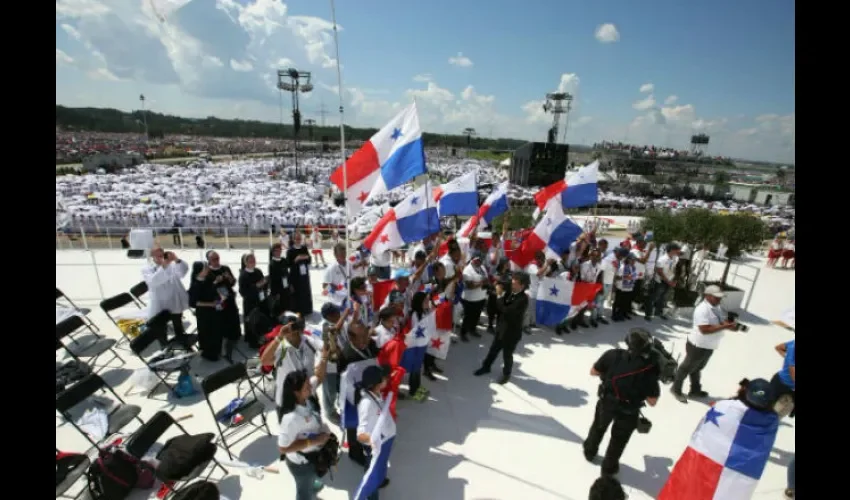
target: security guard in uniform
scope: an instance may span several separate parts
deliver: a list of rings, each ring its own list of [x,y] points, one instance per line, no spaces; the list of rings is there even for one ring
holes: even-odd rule
[[[654,407],[660,394],[659,370],[650,352],[652,341],[651,335],[645,329],[633,328],[626,338],[627,349],[616,348],[605,352],[593,366],[590,373],[602,379],[593,422],[583,446],[585,458],[592,462],[596,457],[600,443],[609,426],[613,423],[610,440],[602,465],[602,474],[607,475],[616,475],[619,471],[619,460],[632,434],[638,427],[640,417],[640,409],[647,403]]]

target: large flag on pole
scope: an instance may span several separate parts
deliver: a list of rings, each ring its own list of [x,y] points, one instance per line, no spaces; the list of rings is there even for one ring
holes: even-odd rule
[[[389,210],[377,223],[372,231],[363,242],[363,246],[376,255],[388,250],[399,248],[403,245],[420,241],[440,230],[439,216],[436,205],[428,199],[432,196],[430,181],[427,181],[397,205]]]
[[[355,496],[355,500],[364,500],[377,491],[386,477],[391,453],[396,433],[396,425],[389,409],[393,394],[388,394],[384,401],[382,410],[374,429],[370,431],[373,446],[370,465],[360,483]]]
[[[533,196],[538,207],[534,215],[535,219],[551,200],[559,199],[562,208],[577,208],[594,205],[598,202],[598,160],[588,165],[584,166],[564,180],[558,181],[543,188]]]
[[[466,221],[458,232],[459,237],[469,237],[472,232],[477,228],[490,224],[496,217],[506,212],[509,208],[509,204],[507,194],[509,184],[507,181],[497,186],[487,198],[476,214]]]
[[[437,203],[440,217],[453,216],[471,216],[477,214],[479,209],[478,204],[477,170],[473,170],[464,175],[433,189],[434,200]]]
[[[548,257],[558,259],[567,251],[569,251],[570,246],[583,232],[582,228],[567,218],[560,206],[550,203],[544,217],[523,241],[519,249],[511,254],[511,261],[521,267],[528,265],[533,259],[536,252],[543,251]]]
[[[404,109],[367,141],[341,166],[336,169],[330,177],[331,182],[344,192],[351,217],[358,215],[365,203],[372,198],[407,183],[427,171],[421,130],[415,102]]]
[[[675,465],[666,483],[659,494],[658,500],[748,500],[752,498],[771,453],[779,425],[779,416],[773,411],[764,412],[751,409],[738,400],[722,400],[715,403],[701,420],[687,447]]]

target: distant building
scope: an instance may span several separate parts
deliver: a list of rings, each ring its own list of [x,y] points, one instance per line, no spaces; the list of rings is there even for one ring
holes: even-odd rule
[[[111,152],[109,153],[97,153],[83,159],[82,168],[82,172],[93,173],[102,168],[108,171],[108,172],[140,164],[143,160],[142,156],[137,153]]]

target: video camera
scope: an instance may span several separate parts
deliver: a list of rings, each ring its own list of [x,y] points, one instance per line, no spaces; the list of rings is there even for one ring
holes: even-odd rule
[[[674,358],[671,352],[667,351],[663,344],[657,338],[653,338],[649,348],[650,357],[657,367],[659,371],[659,380],[664,384],[668,384],[673,382],[678,366],[678,360]]]
[[[735,324],[733,331],[741,332],[746,333],[749,331],[749,326],[745,324],[738,322],[739,313],[729,312],[727,315],[727,321],[731,322]]]

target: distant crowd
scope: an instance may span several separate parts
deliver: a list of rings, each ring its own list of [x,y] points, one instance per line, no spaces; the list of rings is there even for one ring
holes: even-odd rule
[[[694,152],[653,145],[634,145],[621,142],[602,141],[604,142],[594,144],[594,149],[610,150],[627,152],[633,157],[641,157],[674,160],[692,160],[705,161],[713,163],[731,163],[731,158],[720,156],[709,157],[703,155],[700,151]]]

